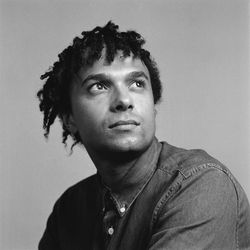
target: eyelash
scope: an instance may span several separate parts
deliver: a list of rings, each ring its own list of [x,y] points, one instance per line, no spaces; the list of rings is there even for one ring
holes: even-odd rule
[[[109,83],[104,82],[100,81],[92,84],[88,87],[88,91],[91,92],[91,90],[93,91],[104,90],[108,89],[108,87]],[[135,84],[137,88],[144,88],[145,86],[145,81],[141,80],[134,80],[132,81],[131,82],[130,87]],[[93,87],[96,86],[96,89],[93,90]],[[102,86],[101,87],[101,88],[98,87]]]
[[[106,84],[103,82],[97,82],[93,84],[91,84],[88,88],[88,90],[91,91],[91,90],[94,86],[98,87],[96,88],[99,89],[98,86],[102,86],[102,88],[107,89],[107,84]]]
[[[136,85],[138,88],[141,88],[145,86],[145,82],[142,80],[137,80],[133,81],[131,85],[135,83]],[[138,83],[140,86],[137,85]]]

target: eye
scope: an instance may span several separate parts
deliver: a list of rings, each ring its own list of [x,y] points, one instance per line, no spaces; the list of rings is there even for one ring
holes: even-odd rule
[[[95,83],[90,85],[90,87],[88,89],[89,92],[93,94],[96,94],[107,90],[107,85],[106,87],[105,83],[101,82],[97,82]]]
[[[145,84],[146,83],[142,80],[136,80],[132,82],[131,87],[138,88],[144,88]]]

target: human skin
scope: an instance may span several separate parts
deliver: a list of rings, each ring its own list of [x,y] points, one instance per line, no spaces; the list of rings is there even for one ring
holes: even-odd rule
[[[115,155],[120,156],[116,159],[122,160],[123,156],[130,161],[128,155],[137,157],[149,147],[155,135],[155,108],[149,72],[147,68],[141,60],[132,56],[124,57],[119,52],[111,64],[107,64],[103,56],[90,67],[81,69],[78,73],[72,85],[70,95],[72,112],[67,119],[71,132],[74,133],[78,132],[85,147],[97,168],[106,161],[111,163],[116,158]]]

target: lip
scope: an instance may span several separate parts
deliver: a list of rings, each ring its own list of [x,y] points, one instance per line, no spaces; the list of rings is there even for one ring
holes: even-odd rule
[[[141,124],[134,120],[121,120],[119,121],[118,121],[114,123],[109,126],[110,129],[121,126],[132,125],[133,125],[137,126]]]

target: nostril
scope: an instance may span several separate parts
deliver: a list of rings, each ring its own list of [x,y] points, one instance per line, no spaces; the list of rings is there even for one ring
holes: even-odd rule
[[[117,107],[115,109],[118,111],[125,111],[129,109],[133,109],[133,106],[130,104],[128,105],[124,103],[121,103],[115,106]]]
[[[119,111],[125,110],[124,109],[123,105],[120,104],[116,106],[116,110]]]
[[[126,89],[122,89],[118,91],[118,89],[112,97],[110,105],[111,104],[110,108],[114,111],[112,112],[120,112],[128,110],[128,109],[131,110],[133,109],[133,99],[129,93],[126,93],[129,91]]]

